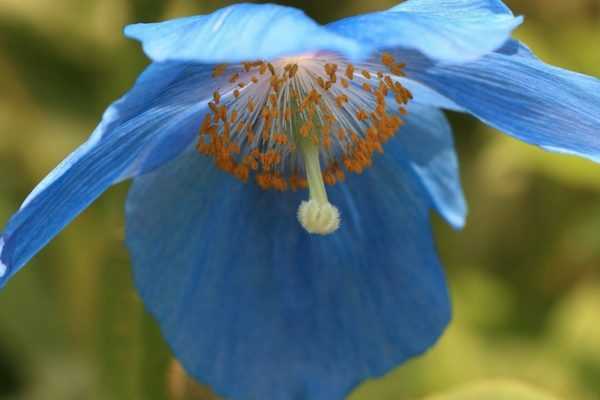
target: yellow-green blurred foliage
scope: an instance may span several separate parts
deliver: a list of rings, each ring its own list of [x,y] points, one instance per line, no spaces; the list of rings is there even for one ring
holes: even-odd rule
[[[543,399],[556,398],[590,400],[600,398],[600,166],[568,156],[549,154],[505,137],[466,116],[452,115],[470,214],[466,230],[456,233],[437,220],[436,226],[439,248],[447,269],[454,302],[455,318],[444,338],[425,357],[412,361],[380,380],[367,383],[353,394],[351,400],[391,400],[414,399],[446,400]],[[113,188],[60,235],[0,292],[0,399],[69,399],[152,400],[215,399],[208,390],[191,382],[172,359],[152,320],[145,313],[132,285],[128,257],[123,244],[123,204],[127,184]],[[120,36],[124,24],[210,11],[229,2],[193,0],[1,0],[0,5],[0,225],[4,223],[38,181],[91,132],[108,103],[124,93],[146,62],[138,46]],[[517,13],[527,15],[526,24],[517,33],[546,61],[593,75],[600,75],[600,0],[507,0]],[[297,0],[282,2],[303,8],[321,23],[351,14],[393,6],[394,0]]]

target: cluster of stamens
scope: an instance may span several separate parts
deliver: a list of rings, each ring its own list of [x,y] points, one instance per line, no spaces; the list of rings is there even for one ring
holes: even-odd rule
[[[224,86],[214,92],[212,100],[208,104],[209,112],[202,121],[197,149],[200,153],[214,158],[216,166],[246,183],[252,176],[261,189],[283,191],[310,188],[312,200],[329,205],[325,194],[319,194],[315,200],[313,185],[324,184],[331,185],[344,181],[346,172],[360,173],[372,164],[374,152],[383,153],[383,146],[403,124],[401,116],[406,113],[405,106],[413,95],[394,78],[403,75],[404,65],[396,62],[391,54],[383,53],[379,62],[372,62],[356,67],[342,58],[328,54],[287,58],[272,62],[256,61],[231,66],[219,65],[213,71],[213,77],[224,82]],[[329,227],[321,232],[313,226],[305,228],[312,233],[331,233],[339,224],[339,213],[336,224],[331,221],[332,215],[323,217]],[[317,164],[316,172],[309,177],[308,159]],[[310,211],[311,221],[318,221],[319,212],[312,207]],[[395,108],[388,100],[392,97],[396,104]]]

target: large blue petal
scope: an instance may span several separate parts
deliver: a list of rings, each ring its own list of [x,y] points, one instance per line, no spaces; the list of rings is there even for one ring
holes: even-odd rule
[[[460,65],[444,65],[410,56],[404,58],[408,61],[407,72],[411,78],[419,81],[443,95],[488,124],[526,142],[554,151],[578,155],[600,162],[600,80],[595,78],[548,65],[539,60],[524,46],[512,40],[498,51],[487,55],[476,61]]]
[[[399,48],[417,50],[433,60],[457,63],[474,60],[502,46],[510,37],[512,31],[523,22],[521,17],[515,17],[500,1],[468,0],[413,0],[402,3],[388,11],[355,16],[332,23],[326,26],[335,32],[356,39],[378,49]]]
[[[298,9],[276,5],[235,4],[221,9],[209,15],[194,16],[157,23],[129,25],[125,30],[125,35],[141,42],[147,55],[155,61],[177,60],[204,63],[252,61],[258,59],[272,59],[278,57],[322,50],[335,51],[352,58],[369,53],[371,49],[358,43],[354,39],[341,36],[319,25]]]
[[[432,240],[427,201],[419,187],[392,162],[377,161],[374,167],[361,176],[350,177],[346,183],[329,189],[330,198],[340,209],[343,219],[341,229],[329,237],[311,236],[302,229],[296,219],[297,208],[305,193],[278,193],[261,191],[254,184],[244,185],[213,169],[211,161],[195,154],[188,154],[146,176],[136,178],[127,203],[127,243],[133,258],[136,285],[146,305],[158,320],[167,340],[186,369],[199,380],[212,385],[217,392],[232,400],[296,399],[341,400],[351,388],[368,377],[380,376],[407,359],[423,352],[436,341],[451,317],[445,281]]]
[[[156,64],[149,67],[141,76],[133,89],[107,109],[101,122],[87,142],[70,155],[35,188],[15,215],[11,218],[0,237],[0,287],[59,232],[67,224],[112,184],[126,178],[151,169],[176,156],[185,148],[196,133],[202,117],[200,113],[204,109],[210,88],[203,83],[210,72],[210,67],[169,64]]]
[[[408,106],[409,114],[402,117],[407,124],[401,128],[398,133],[385,147],[385,152],[411,171],[423,185],[430,197],[432,206],[455,228],[462,228],[465,223],[467,208],[460,181],[458,161],[454,148],[452,132],[449,124],[443,113],[439,109],[412,103]]]

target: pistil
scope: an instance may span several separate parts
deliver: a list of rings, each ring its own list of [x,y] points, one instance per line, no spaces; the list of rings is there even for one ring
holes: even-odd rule
[[[301,203],[298,209],[297,217],[300,223],[306,231],[312,234],[327,235],[336,231],[340,225],[340,215],[338,209],[329,203],[321,169],[319,157],[319,147],[310,142],[305,140],[300,147],[304,161],[306,174],[309,190],[309,200]]]

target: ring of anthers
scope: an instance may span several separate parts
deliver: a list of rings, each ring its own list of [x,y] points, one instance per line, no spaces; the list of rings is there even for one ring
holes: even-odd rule
[[[377,62],[369,62],[357,67],[343,58],[329,54],[320,54],[283,58],[272,62],[258,61],[232,65],[217,65],[212,74],[218,88],[208,104],[209,110],[201,124],[197,149],[199,153],[213,158],[217,167],[246,182],[252,177],[262,189],[279,191],[309,189],[309,200],[301,203],[298,210],[298,220],[308,233],[326,235],[336,231],[341,223],[338,209],[329,203],[325,186],[344,181],[346,172],[359,174],[372,165],[374,152],[383,153],[383,146],[405,122],[400,117],[406,114],[406,105],[413,96],[396,78],[404,76],[404,64],[397,63],[391,54],[383,53]],[[395,107],[387,101],[391,96],[395,101]]]

